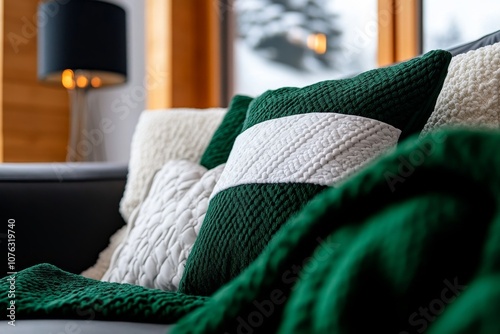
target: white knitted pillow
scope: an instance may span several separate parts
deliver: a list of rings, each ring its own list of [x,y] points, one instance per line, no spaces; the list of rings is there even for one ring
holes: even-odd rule
[[[198,163],[203,153],[227,110],[223,108],[213,108],[211,109],[175,109],[146,111],[141,114],[132,139],[128,175],[124,194],[120,204],[120,212],[127,223],[131,214],[139,205],[146,195],[147,186],[156,172],[168,161],[182,159]]]
[[[177,290],[179,283],[184,271],[185,263],[196,239],[207,210],[209,198],[224,168],[224,164],[209,170],[198,164],[182,160],[168,162],[156,175],[146,198],[128,225],[128,233],[124,240],[114,253],[108,270],[104,275],[102,279],[106,281],[126,283],[165,290]]]
[[[499,101],[500,87],[499,83],[500,67],[500,42],[453,57],[449,66],[447,76],[437,101],[435,109],[429,118],[423,130],[421,135],[443,127],[458,126],[465,126],[495,128],[500,127],[500,105]]]

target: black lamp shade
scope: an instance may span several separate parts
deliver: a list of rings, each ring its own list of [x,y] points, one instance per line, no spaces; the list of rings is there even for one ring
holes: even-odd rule
[[[75,71],[83,70],[100,77],[103,85],[119,84],[126,81],[127,73],[126,16],[124,9],[114,4],[92,0],[50,0],[40,4],[38,10],[38,78],[43,81],[60,83],[62,72],[67,69]]]

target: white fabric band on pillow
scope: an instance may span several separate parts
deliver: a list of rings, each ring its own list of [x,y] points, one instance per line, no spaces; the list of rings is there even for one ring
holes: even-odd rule
[[[237,137],[226,166],[225,170],[212,195],[231,187],[246,184],[265,183],[311,183],[329,186],[339,183],[374,158],[396,144],[402,131],[390,125],[370,118],[327,112],[329,113],[311,113],[294,115],[270,120],[252,126]]]

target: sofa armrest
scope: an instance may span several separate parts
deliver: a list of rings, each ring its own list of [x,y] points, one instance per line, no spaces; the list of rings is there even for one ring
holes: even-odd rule
[[[36,164],[0,164],[0,246],[6,253],[7,247],[8,219],[15,219],[15,270],[19,271],[32,265],[45,262],[50,263],[70,272],[79,273],[94,264],[99,254],[108,244],[110,236],[125,223],[119,213],[119,202],[123,194],[127,175],[127,165],[108,163]],[[0,264],[1,268],[7,268],[7,256],[4,256],[4,263]],[[5,275],[8,269],[0,271],[0,276]]]

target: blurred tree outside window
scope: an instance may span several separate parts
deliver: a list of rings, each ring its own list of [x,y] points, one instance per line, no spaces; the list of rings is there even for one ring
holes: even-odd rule
[[[378,29],[376,0],[234,0],[234,13],[236,21],[235,52],[235,93],[255,96],[267,90],[287,86],[301,87],[320,81],[345,77],[376,67],[377,61],[377,43]]]

